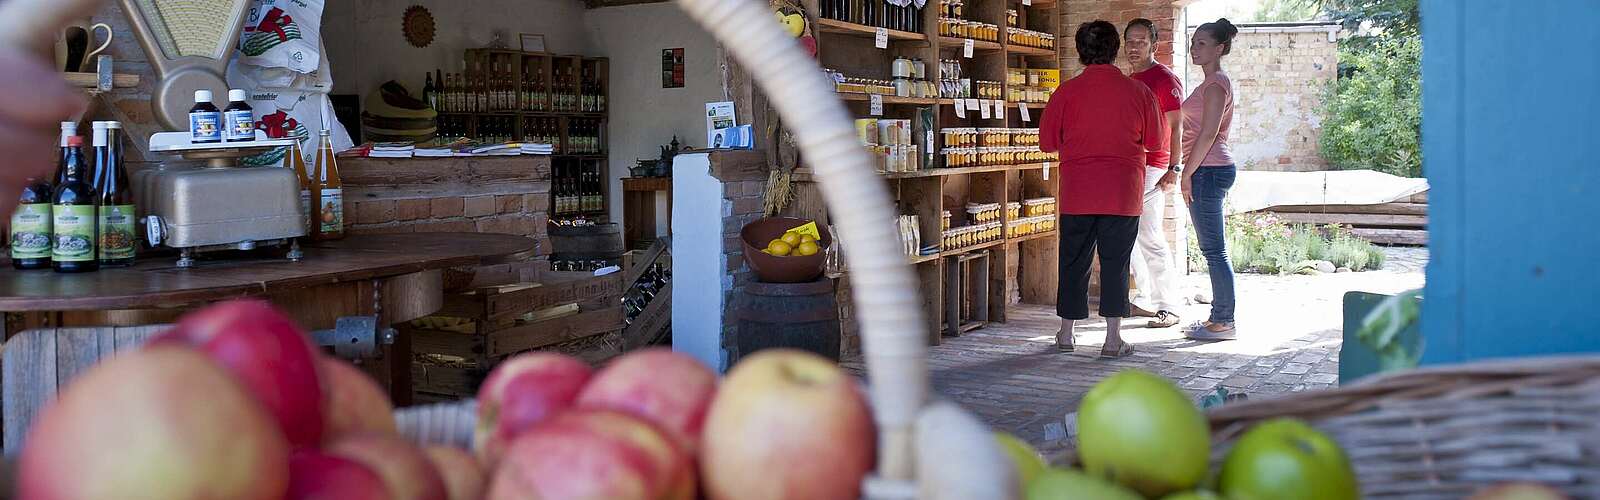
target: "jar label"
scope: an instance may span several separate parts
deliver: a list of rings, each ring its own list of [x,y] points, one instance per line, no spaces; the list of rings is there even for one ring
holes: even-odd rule
[[[321,233],[335,233],[342,232],[344,223],[343,215],[342,190],[337,188],[321,190],[321,209],[320,213],[321,223]]]
[[[218,112],[195,112],[189,114],[191,137],[192,142],[216,142],[222,140],[223,135],[222,114]]]
[[[50,257],[52,252],[52,206],[47,203],[19,205],[12,218],[10,231],[11,239],[11,258],[16,259],[37,259]]]
[[[255,125],[253,112],[248,110],[237,110],[225,112],[225,119],[227,126],[226,140],[230,141],[253,141],[255,137],[254,133]]]
[[[136,243],[135,222],[135,205],[112,205],[98,207],[99,219],[99,255],[102,260],[129,259],[135,256]]]
[[[54,238],[53,237],[52,260],[59,262],[83,262],[95,260],[96,207],[92,205],[55,205],[52,209]]]

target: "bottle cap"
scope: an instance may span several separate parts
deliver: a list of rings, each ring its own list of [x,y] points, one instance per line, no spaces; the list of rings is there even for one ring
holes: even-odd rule
[[[108,128],[113,129],[121,129],[123,124],[119,121],[108,121]]]
[[[60,129],[63,131],[75,131],[77,127],[77,122],[73,121],[64,121],[60,123]]]
[[[101,130],[109,128],[110,122],[106,121],[93,121],[92,124],[92,130]]]
[[[83,142],[83,137],[74,135],[68,138],[68,146],[71,147],[82,146]]]
[[[228,96],[230,101],[237,102],[242,102],[246,100],[246,92],[241,89],[234,89],[229,91]]]
[[[208,103],[213,101],[213,95],[212,91],[208,90],[195,90],[195,102],[198,103],[206,102]]]

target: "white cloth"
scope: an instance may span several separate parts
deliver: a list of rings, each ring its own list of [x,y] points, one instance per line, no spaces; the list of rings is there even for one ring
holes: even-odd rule
[[[1149,311],[1156,312],[1162,310],[1177,311],[1179,297],[1176,285],[1176,274],[1178,270],[1175,253],[1167,242],[1164,229],[1165,208],[1171,193],[1161,190],[1158,183],[1168,169],[1146,166],[1142,214],[1139,220],[1139,231],[1131,262],[1137,294],[1132,300],[1132,304]]]

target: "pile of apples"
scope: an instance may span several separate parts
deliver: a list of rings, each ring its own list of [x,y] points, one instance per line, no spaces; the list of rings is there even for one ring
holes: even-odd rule
[[[234,301],[197,311],[139,350],[114,356],[76,378],[35,418],[20,457],[18,486],[21,499],[301,500],[656,499],[853,499],[873,464],[876,439],[869,409],[853,378],[826,359],[801,351],[769,350],[745,358],[722,380],[695,359],[659,348],[632,352],[597,371],[572,357],[534,352],[509,359],[491,372],[480,390],[473,450],[416,446],[398,434],[391,404],[376,383],[351,365],[318,353],[298,326],[263,301]]]

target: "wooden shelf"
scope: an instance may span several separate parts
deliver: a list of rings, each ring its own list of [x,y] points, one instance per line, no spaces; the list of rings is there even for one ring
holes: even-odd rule
[[[942,49],[953,49],[958,51],[962,50],[966,39],[962,38],[943,36],[940,41]],[[999,43],[973,39],[975,51],[999,51],[1003,49]]]
[[[914,265],[937,261],[942,255],[935,253],[937,254],[912,256],[908,255],[909,262]]]
[[[1032,47],[1017,45],[1007,45],[1006,50],[1008,54],[1012,54],[1028,56],[1053,57],[1056,55],[1056,51],[1052,49],[1047,49]]]
[[[887,105],[888,104],[921,105],[930,105],[935,104],[938,100],[934,98],[921,98],[881,95],[882,102]],[[859,93],[846,93],[840,92],[835,94],[842,100],[847,101],[859,101],[863,102],[870,101],[871,94]]]
[[[64,79],[72,86],[84,89],[97,89],[99,82],[99,74],[95,73],[75,72],[66,72],[62,74]],[[118,74],[112,75],[112,88],[130,88],[137,87],[140,83],[141,79],[139,75],[135,74]]]
[[[819,18],[814,25],[818,32],[871,38],[876,36],[877,28],[833,19]],[[890,41],[926,41],[927,37],[923,34],[896,30],[886,30]]]
[[[918,178],[948,176],[978,173],[1010,171],[1038,168],[1038,163],[1033,164],[981,166],[950,168],[932,168],[911,172],[889,172],[881,173],[885,178],[894,179]]]
[[[1030,109],[1043,109],[1047,107],[1047,103],[1033,103],[1029,102],[1031,103],[1026,103]]]
[[[941,256],[953,256],[984,249],[996,246],[1007,242],[1006,238],[992,241],[959,249],[941,252]]]
[[[1008,242],[1013,243],[1017,243],[1040,239],[1048,237],[1052,237],[1056,235],[1055,229],[1041,233],[1035,233],[1019,237],[1008,238]]]
[[[670,191],[672,187],[671,177],[625,177],[621,179],[624,191],[639,192]]]

